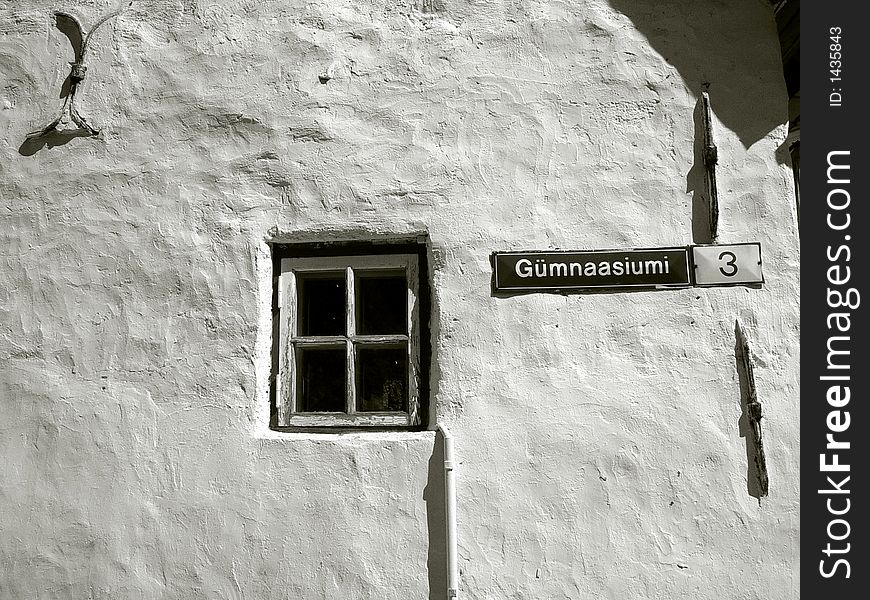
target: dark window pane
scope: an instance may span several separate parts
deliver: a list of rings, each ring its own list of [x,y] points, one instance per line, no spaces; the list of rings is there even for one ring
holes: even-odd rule
[[[407,317],[408,291],[404,274],[392,274],[383,276],[361,276],[357,281],[359,306],[357,331],[361,334],[408,334]]]
[[[346,389],[346,348],[336,349],[313,349],[297,348],[299,374],[297,411],[302,412],[345,411]]]
[[[407,411],[408,401],[408,363],[407,350],[403,348],[391,349],[357,347],[357,373],[359,384],[358,411]]]
[[[346,293],[346,283],[344,274],[316,275],[307,275],[301,274],[296,277],[299,299],[299,321],[298,334],[302,336],[327,335],[346,335],[346,313],[345,309]]]

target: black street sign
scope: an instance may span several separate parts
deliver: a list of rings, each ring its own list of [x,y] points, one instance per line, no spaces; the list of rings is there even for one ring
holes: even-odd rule
[[[585,289],[652,288],[691,287],[688,249],[684,247],[669,248],[595,251],[497,252],[493,254],[493,262],[495,291],[543,291]]]

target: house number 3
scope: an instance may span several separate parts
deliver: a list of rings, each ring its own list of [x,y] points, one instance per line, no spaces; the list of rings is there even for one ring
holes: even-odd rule
[[[760,284],[764,281],[761,269],[761,243],[753,242],[749,243],[722,245],[699,245],[691,247],[694,269],[694,284],[699,286],[749,284]]]
[[[738,271],[738,267],[736,263],[737,258],[735,254],[731,252],[726,251],[719,254],[719,260],[721,261],[727,257],[729,258],[725,261],[725,265],[719,267],[719,271],[726,277],[732,277],[736,275]],[[727,271],[725,267],[731,267]]]

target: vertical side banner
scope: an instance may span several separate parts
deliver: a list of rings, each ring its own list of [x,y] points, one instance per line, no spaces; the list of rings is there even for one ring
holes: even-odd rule
[[[866,257],[870,256],[868,197],[867,120],[869,99],[865,78],[869,57],[866,13],[861,3],[831,0],[802,3],[801,50],[801,205],[801,591],[803,597],[847,600],[865,597],[870,584],[868,505],[868,400],[870,374],[866,368],[870,341],[866,308],[862,303],[868,290]]]

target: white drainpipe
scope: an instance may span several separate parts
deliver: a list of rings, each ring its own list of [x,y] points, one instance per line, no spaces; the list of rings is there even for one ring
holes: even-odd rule
[[[448,567],[448,589],[447,596],[448,600],[458,598],[458,568],[457,545],[456,499],[454,465],[454,450],[453,437],[445,426],[438,424],[435,429],[441,432],[444,442],[445,503],[447,559]]]

